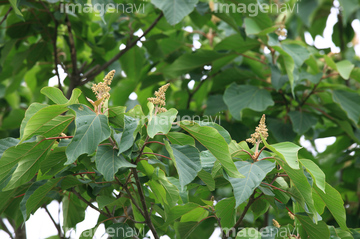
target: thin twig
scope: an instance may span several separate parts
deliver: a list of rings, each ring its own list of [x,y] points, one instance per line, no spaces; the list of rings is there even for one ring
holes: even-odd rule
[[[150,142],[146,142],[146,146],[148,144],[155,143],[160,144],[164,146],[165,146],[165,144],[161,142],[157,141],[148,141]]]
[[[133,47],[135,46],[140,39],[149,33],[155,26],[163,16],[163,15],[162,11],[160,14],[154,21],[143,33],[143,34],[133,41],[126,46],[126,48],[121,51],[117,54],[111,59],[103,65],[101,67],[97,67],[96,69],[91,72],[88,72],[84,74],[81,78],[84,79],[86,79],[81,82],[80,81],[80,85],[83,85],[92,80],[101,72],[111,65],[112,63],[116,61],[123,55]]]
[[[234,231],[236,231],[236,228],[239,227],[246,214],[253,202],[255,202],[260,196],[255,199],[255,195],[256,191],[254,191],[250,197],[248,202],[243,211],[243,212],[240,217],[235,224],[229,231],[229,232]],[[226,239],[227,238],[227,234],[223,234],[222,239]]]
[[[81,200],[87,204],[89,206],[100,213],[101,214],[107,217],[111,217],[111,215],[103,211],[96,207],[90,202],[88,201],[83,197],[73,188],[71,192],[75,194],[73,195],[75,195]]]
[[[61,83],[60,76],[58,70],[58,64],[57,47],[58,28],[58,22],[50,11],[47,7],[45,3],[42,1],[39,2],[43,5],[43,6],[46,11],[46,13],[47,11],[54,22],[55,26],[54,32],[54,36],[52,40],[53,47],[54,53],[54,58],[55,72],[58,79],[58,88],[63,92],[62,86]]]
[[[7,12],[4,16],[0,23],[0,25],[6,20],[9,14],[12,10],[14,8],[10,7]]]
[[[140,180],[138,176],[137,172],[135,168],[130,169],[132,170],[136,184],[137,186],[140,199],[143,208],[144,216],[145,220],[147,225],[152,232],[155,239],[159,239],[159,237],[155,228],[151,220],[149,213],[147,209],[144,192],[143,191],[141,183],[140,185]]]
[[[3,230],[8,234],[11,239],[15,239],[14,238],[12,234],[6,225],[3,221],[3,218],[0,217],[0,226],[2,227],[2,231]]]
[[[55,222],[55,221],[51,214],[45,205],[44,207],[43,207],[53,223],[56,228],[57,229],[59,238],[63,238],[61,228],[59,224]]]
[[[150,154],[150,155],[154,155],[166,158],[170,160],[173,160],[171,158],[160,154],[147,152],[148,153],[143,153],[143,155]]]
[[[77,56],[74,39],[72,31],[71,23],[68,17],[68,15],[66,15],[65,20],[66,23],[69,36],[69,45],[71,57],[72,65],[73,69],[72,74],[72,76],[77,76],[78,71],[77,66]]]

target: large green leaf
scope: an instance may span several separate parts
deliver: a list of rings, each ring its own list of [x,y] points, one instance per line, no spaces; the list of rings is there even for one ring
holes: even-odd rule
[[[86,206],[84,206],[84,204],[75,194],[71,193],[65,193],[65,194],[62,200],[63,221],[63,228],[65,232],[66,232],[72,228],[75,228],[76,224],[84,220],[85,218],[85,212]]]
[[[299,169],[298,151],[302,148],[293,143],[289,142],[285,142],[276,144],[269,145],[264,139],[263,141],[266,147],[272,151],[289,165],[290,167],[295,169]]]
[[[188,121],[181,121],[180,124],[181,128],[182,128],[190,134],[211,152],[219,161],[224,169],[230,177],[236,178],[240,178],[244,177],[238,171],[234,163],[231,158],[228,145],[225,140],[216,129],[208,126],[201,126],[194,122]]]
[[[212,153],[208,150],[200,152],[200,157],[201,165],[203,170],[209,173],[211,173],[214,166],[215,161],[217,160]]]
[[[24,134],[24,130],[26,126],[28,121],[29,121],[32,116],[40,110],[46,107],[47,107],[47,105],[38,103],[32,103],[27,110],[26,110],[24,119],[22,121],[20,128],[20,138],[22,138]]]
[[[97,149],[95,160],[96,164],[96,166],[99,172],[104,175],[105,180],[110,181],[114,180],[114,176],[119,169],[124,168],[128,169],[129,168],[133,168],[137,166],[135,165],[134,165],[129,162],[121,155],[117,156],[117,151],[111,146],[104,145],[100,145]]]
[[[302,227],[300,228],[308,235],[301,235],[306,237],[302,237],[302,238],[317,239],[319,238],[319,235],[321,235],[321,238],[330,238],[330,234],[329,229],[325,222],[324,221],[320,221],[316,224],[314,223],[310,217],[302,215],[295,215],[296,218],[300,223]]]
[[[244,39],[240,34],[234,34],[224,39],[216,45],[214,49],[218,51],[221,50],[231,50],[235,51],[239,53],[243,53],[247,51],[260,46],[260,44],[257,40],[249,38]]]
[[[228,56],[231,54],[225,53],[219,53],[214,51],[206,50],[199,50],[199,51],[182,55],[178,58],[170,65],[163,69],[163,73],[173,78],[186,73],[196,68],[201,67],[206,64],[209,64],[214,61]]]
[[[326,182],[325,189],[326,194],[319,188],[316,186],[314,186],[314,190],[318,195],[329,210],[333,216],[336,221],[343,230],[348,230],[348,228],[346,224],[346,214],[344,204],[342,197],[339,192]]]
[[[61,105],[66,106],[77,103],[78,99],[81,94],[82,93],[80,89],[75,88],[72,92],[71,98],[69,99],[66,98],[61,90],[55,87],[45,87],[41,89],[41,93],[45,95],[55,103]]]
[[[281,56],[285,69],[289,79],[290,86],[291,86],[292,93],[294,96],[294,76],[295,62],[291,55],[284,50],[281,46],[272,46],[273,48],[281,54]]]
[[[294,169],[290,167],[283,161],[279,159],[276,159],[278,163],[284,170],[290,178],[292,182],[295,189],[295,191],[300,195],[296,195],[301,198],[300,199],[306,203],[306,206],[305,205],[300,205],[302,206],[305,211],[307,205],[307,208],[312,215],[313,219],[316,221],[318,220],[317,213],[312,196],[312,188],[307,179],[302,169]]]
[[[354,69],[355,65],[351,63],[351,62],[347,60],[344,60],[336,63],[336,67],[340,75],[343,79],[348,80],[350,76],[353,69]]]
[[[0,160],[0,165],[1,169],[0,176],[0,180],[7,176],[7,174],[11,171],[13,167],[17,166],[13,173],[11,178],[4,190],[9,190],[17,187],[27,182],[32,179],[40,167],[40,163],[44,160],[54,141],[55,140],[44,140],[46,141],[37,142],[25,143],[15,146],[8,148],[4,153]]]
[[[274,102],[269,92],[263,89],[258,88],[258,87],[250,85],[237,85],[236,83],[232,83],[226,90],[224,96],[224,100],[230,111],[233,117],[238,120],[241,120],[241,111],[246,108],[256,111],[261,112],[265,110],[270,106],[274,105]]]
[[[183,215],[189,212],[194,210],[200,206],[200,205],[191,202],[183,205],[177,205],[173,207],[169,210],[166,215],[166,219],[165,224],[166,226],[172,223]]]
[[[22,19],[23,19],[23,16],[21,12],[18,7],[18,2],[20,1],[16,0],[9,0],[10,3],[16,14],[17,15]]]
[[[283,50],[284,50],[291,56],[294,61],[296,67],[301,67],[304,62],[310,57],[310,52],[304,47],[300,45],[296,44],[287,44],[283,43],[282,46]]]
[[[301,111],[291,111],[293,112],[289,112],[288,114],[290,117],[292,123],[293,129],[296,132],[300,135],[302,135],[306,132],[313,126],[317,123],[317,118],[314,116],[308,113]]]
[[[167,21],[172,25],[179,23],[182,19],[193,11],[198,1],[199,0],[173,0],[169,1],[155,0],[150,0],[152,1],[150,2],[163,11],[164,14]]]
[[[48,194],[56,185],[62,178],[53,178],[55,179],[51,179],[48,181],[44,180],[42,181],[38,181],[31,185],[24,196],[20,204],[20,208],[22,212],[24,220],[27,220],[30,214],[30,213],[34,213],[37,209],[41,207]],[[52,200],[49,197],[48,200]]]
[[[340,105],[340,106],[346,113],[349,119],[350,119],[356,126],[358,122],[360,117],[360,103],[359,105],[360,100],[360,96],[358,93],[341,90],[334,90],[332,96],[333,100]]]
[[[121,57],[120,56],[120,61],[122,69],[125,72],[127,79],[137,83],[140,78],[141,74],[141,68],[142,70],[144,60],[143,55],[142,49],[137,46],[135,46],[132,48]]]
[[[76,129],[75,134],[72,140],[68,146],[66,150],[66,155],[68,159],[66,164],[70,164],[76,161],[79,156],[85,153],[89,155],[93,154],[100,143],[109,137],[111,132],[108,123],[108,118],[104,115],[98,115],[86,106],[81,104],[76,104],[68,107],[76,112],[76,119],[75,117]]]
[[[169,132],[166,136],[172,144],[184,145],[188,145],[195,146],[195,140],[190,136],[180,132]]]
[[[148,135],[150,138],[154,138],[154,136],[158,133],[162,133],[166,134],[170,131],[172,124],[176,118],[178,111],[173,108],[165,112],[152,116],[148,123],[147,130]]]
[[[239,161],[235,162],[236,167],[241,174],[245,176],[245,178],[234,178],[228,177],[228,179],[232,185],[235,198],[236,202],[235,209],[242,203],[246,201],[251,195],[256,188],[260,185],[262,181],[271,170],[275,168],[275,163],[266,160],[262,160],[254,163],[251,163],[247,161]]]
[[[0,160],[2,156],[5,151],[9,148],[18,144],[19,142],[19,140],[14,138],[8,137],[9,138],[0,139]]]
[[[201,169],[201,165],[199,151],[195,147],[188,145],[181,146],[179,145],[175,145],[169,144],[166,140],[165,144],[168,152],[174,163],[176,168],[179,175],[179,179],[182,190],[188,184],[194,180],[198,173]]]
[[[135,118],[125,115],[124,116],[124,131],[114,137],[118,145],[119,149],[118,153],[119,155],[127,150],[132,147],[134,142],[137,131],[136,131],[138,127],[139,123],[139,120]]]
[[[315,182],[318,188],[322,190],[325,194],[325,184],[326,186],[325,176],[324,172],[320,169],[318,165],[316,165],[313,161],[306,159],[300,159],[301,164],[302,164],[311,175]]]
[[[234,226],[236,217],[236,210],[234,210],[235,206],[235,198],[233,197],[229,197],[231,198],[227,198],[220,200],[222,201],[217,202],[216,207],[215,205],[216,215],[219,219],[220,217],[221,227],[226,228],[232,228],[230,227]]]
[[[32,136],[37,134],[41,135],[37,133],[38,131],[42,132],[43,130],[42,129],[44,125],[50,126],[50,128],[52,127],[56,127],[56,125],[52,125],[51,121],[56,117],[61,114],[69,110],[65,107],[61,105],[52,105],[41,109],[34,114],[28,121],[24,129],[24,133],[21,139],[20,143],[21,143]]]

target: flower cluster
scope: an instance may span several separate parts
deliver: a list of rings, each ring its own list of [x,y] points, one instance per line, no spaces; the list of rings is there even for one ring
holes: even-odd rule
[[[265,123],[265,115],[264,113],[259,123],[259,126],[255,128],[255,133],[251,134],[251,138],[247,139],[246,141],[255,145],[255,144],[259,144],[261,142],[261,138],[260,133],[266,141],[267,137],[268,137],[268,130]]]
[[[115,73],[115,70],[112,70],[107,74],[103,80],[104,81],[97,84],[93,84],[92,88],[91,88],[96,95],[96,96],[98,100],[102,99],[103,101],[103,102],[108,99],[109,99],[110,95],[109,91],[111,90],[110,86],[109,86],[111,83]]]
[[[148,98],[148,101],[159,107],[157,111],[160,113],[162,112],[166,112],[167,110],[162,106],[165,106],[166,102],[165,101],[165,93],[169,86],[170,86],[169,82],[168,84],[164,85],[163,86],[159,88],[159,90],[154,93],[156,97],[154,97]]]

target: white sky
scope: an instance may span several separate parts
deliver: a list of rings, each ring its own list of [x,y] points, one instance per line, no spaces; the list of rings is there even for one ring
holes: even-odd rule
[[[44,209],[40,209],[34,213],[26,223],[26,227],[27,237],[30,239],[43,239],[57,234],[57,231],[46,213]],[[327,26],[324,32],[324,36],[317,36],[314,41],[309,33],[304,36],[307,43],[321,49],[331,47],[332,52],[337,52],[340,50],[334,44],[331,39],[333,25],[337,22],[337,10],[333,8],[327,22]],[[71,238],[78,238],[81,232],[87,229],[93,228],[96,224],[99,214],[98,212],[90,208],[87,208],[86,213],[85,220],[77,225],[76,233],[75,231],[70,232]],[[323,152],[327,146],[333,144],[335,137],[328,138],[315,140],[316,147],[319,152]],[[59,222],[58,214],[59,206],[57,202],[53,201],[48,207],[49,210],[56,222]],[[94,238],[99,239],[108,238],[105,234],[105,229],[102,224],[97,231]],[[354,20],[352,24],[353,27],[358,36],[360,36],[360,20]],[[198,34],[194,34],[194,42],[193,40],[194,50],[201,47]],[[216,228],[210,239],[218,239],[220,234],[220,229]],[[302,138],[300,142],[305,148],[311,148],[311,144]],[[61,67],[58,67],[62,83],[65,78],[66,75]],[[49,85],[52,86],[57,85],[57,78],[54,77],[49,80]],[[0,230],[0,238],[9,238],[6,233]],[[357,55],[360,55],[360,42],[355,48]],[[140,36],[143,32],[140,30],[133,35]],[[132,99],[136,99],[136,93],[129,96]],[[194,82],[189,82],[189,88],[192,88]],[[192,27],[186,27],[185,30],[192,31]],[[139,42],[137,46],[141,47],[143,43]],[[120,50],[126,47],[125,45],[121,45]],[[60,221],[62,221],[62,215],[60,212]],[[170,237],[165,236],[161,239],[166,239]],[[145,40],[143,37],[141,40]]]

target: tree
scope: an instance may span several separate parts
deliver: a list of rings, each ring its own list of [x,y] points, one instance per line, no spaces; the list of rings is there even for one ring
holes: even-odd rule
[[[59,238],[66,238],[67,232],[83,219],[85,208],[91,207],[100,213],[97,225],[104,224],[109,235],[119,230],[128,237],[141,237],[150,230],[157,239],[163,234],[175,238],[207,238],[218,226],[225,235],[238,238],[259,237],[276,230],[279,238],[316,238],[321,237],[359,238],[359,204],[358,173],[360,100],[359,89],[360,64],[354,50],[357,39],[351,24],[360,14],[359,1],[254,1],[201,1],[197,0],[104,2],[98,1],[10,1],[1,5],[0,94],[0,217],[0,228],[13,236],[2,220],[6,218],[18,232],[16,238],[23,238],[21,226],[31,213],[55,200],[62,202],[64,220],[61,225],[55,223]],[[332,41],[341,50],[336,55],[328,49],[318,49],[305,42],[305,33],[314,37],[323,34],[331,8],[336,8],[338,21],[333,28]],[[309,149],[298,147],[301,136],[313,143],[319,138],[334,137],[336,142],[314,156]],[[91,238],[96,228],[81,233],[83,238]],[[56,87],[47,87],[51,77],[57,80]],[[133,92],[137,95],[136,101],[128,98]],[[62,81],[61,69],[67,77]]]

